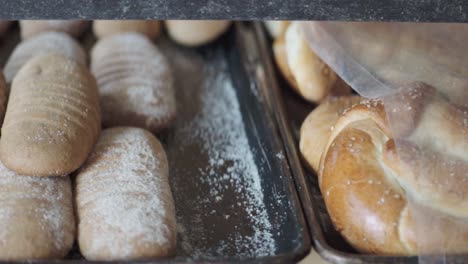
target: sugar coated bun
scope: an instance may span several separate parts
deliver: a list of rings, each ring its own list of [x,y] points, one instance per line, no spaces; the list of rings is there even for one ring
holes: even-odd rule
[[[335,226],[349,243],[360,252],[380,254],[399,255],[454,253],[468,253],[468,202],[466,198],[468,194],[468,149],[465,144],[468,138],[467,111],[450,104],[432,88],[422,83],[403,84],[402,90],[381,100],[366,100],[353,106],[343,113],[334,126],[322,155],[319,170],[319,184],[329,214]]]
[[[37,56],[28,61],[16,75],[12,82],[11,89],[4,122],[1,130],[0,147],[0,158],[6,167],[21,174],[37,176],[60,176],[68,174],[77,169],[86,159],[98,137],[100,130],[100,119],[99,96],[95,79],[86,67],[60,54],[50,53]]]
[[[281,72],[293,89],[305,99],[311,102],[319,102],[330,95],[344,95],[350,92],[349,87],[335,87],[335,83],[337,79],[335,72],[327,65],[311,50],[302,34],[300,26],[297,22],[292,22],[285,33],[274,41],[273,49],[276,62]]]
[[[283,35],[286,31],[290,23],[290,21],[278,21],[271,20],[267,21],[264,21],[265,26],[269,33],[271,37],[276,38],[277,38]]]
[[[24,40],[17,45],[8,59],[4,69],[5,76],[7,83],[11,83],[11,82],[16,74],[23,65],[32,58],[36,56],[51,53],[58,53],[83,65],[86,65],[86,54],[78,42],[68,35],[62,32],[43,32],[25,40]]]
[[[169,183],[169,172],[168,163],[165,152],[160,142],[149,132],[139,128],[123,127],[104,129],[92,154],[84,165],[79,171],[76,178],[76,208],[78,220],[78,240],[81,254],[88,260],[107,261],[147,259],[172,256],[175,252],[176,240],[176,224],[174,203]]]
[[[156,39],[160,35],[162,26],[162,22],[155,20],[95,20],[93,23],[93,30],[95,35],[99,38],[116,34],[130,32],[135,32],[140,33],[145,35],[151,39]]]
[[[73,37],[78,37],[82,35],[89,25],[89,21],[81,20],[20,20],[21,38],[26,39],[42,32],[47,31],[54,31],[63,32],[68,34]]]
[[[182,45],[191,46],[197,46],[206,44],[216,39],[221,35],[230,27],[231,21],[221,20],[169,20],[165,21],[167,30],[171,38],[176,42]]]

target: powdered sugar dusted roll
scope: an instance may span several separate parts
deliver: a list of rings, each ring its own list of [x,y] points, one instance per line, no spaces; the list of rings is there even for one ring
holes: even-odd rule
[[[73,214],[71,184],[68,177],[37,177],[20,175],[8,169],[0,161],[0,260],[5,261],[60,258],[65,256],[71,248],[74,241],[75,225]]]
[[[21,20],[20,23],[21,33],[21,37],[24,39],[31,37],[42,32],[48,31],[52,31],[63,32],[68,34],[74,37],[79,37],[86,29],[89,25],[89,21],[81,20]]]
[[[83,65],[86,65],[86,55],[79,43],[65,33],[59,32],[45,32],[23,41],[16,46],[9,58],[5,66],[4,71],[7,82],[10,83],[15,75],[24,64],[33,57],[36,56],[48,53],[58,53]]]
[[[91,59],[91,69],[97,80],[101,101],[103,127],[124,126],[135,126],[148,129],[153,132],[157,132],[169,126],[175,117],[176,107],[172,76],[169,65],[164,56],[157,47],[153,45],[149,39],[139,33],[125,33],[104,38],[98,42],[92,50]]]
[[[76,180],[76,199],[78,223],[78,240],[81,252],[88,260],[122,260],[151,258],[172,255],[175,249],[176,233],[175,210],[168,177],[168,164],[165,152],[159,141],[151,134],[143,129],[126,127],[105,129],[101,135],[94,151],[87,161],[78,173]]]

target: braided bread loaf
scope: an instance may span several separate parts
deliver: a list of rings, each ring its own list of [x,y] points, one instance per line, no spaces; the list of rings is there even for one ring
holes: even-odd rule
[[[318,173],[320,186],[328,211],[335,226],[354,248],[362,252],[369,253],[404,255],[422,253],[466,253],[468,249],[468,200],[468,152],[467,141],[468,137],[467,112],[453,106],[439,96],[434,89],[421,83],[414,83],[403,88],[399,94],[386,98],[383,102],[379,100],[367,100],[351,107],[336,122],[322,154]]]

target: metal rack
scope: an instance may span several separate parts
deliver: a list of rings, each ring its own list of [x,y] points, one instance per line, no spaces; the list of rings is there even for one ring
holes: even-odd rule
[[[453,0],[449,1],[439,0],[358,0],[220,0],[82,0],[0,0],[0,19],[144,19],[221,19],[244,20],[313,20],[398,21],[427,22],[468,22],[468,0]]]

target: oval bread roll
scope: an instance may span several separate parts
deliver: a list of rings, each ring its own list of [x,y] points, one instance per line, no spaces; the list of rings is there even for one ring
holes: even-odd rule
[[[310,113],[304,121],[300,130],[300,141],[299,145],[302,156],[305,160],[310,168],[311,168],[316,172],[318,172],[321,157],[325,148],[334,125],[345,110],[358,103],[363,99],[358,96],[344,96],[342,97],[330,97],[323,102]]]
[[[284,35],[277,38],[273,45],[275,60],[281,72],[293,89],[305,99],[311,102],[319,102],[329,95],[345,95],[350,93],[349,87],[335,87],[337,77],[334,71],[327,66],[310,48],[307,42],[303,36],[298,23],[292,22]]]
[[[73,213],[71,183],[68,177],[36,177],[19,175],[7,168],[0,161],[0,261],[13,261],[61,258],[67,255],[74,242],[75,226]]]
[[[176,116],[176,106],[172,75],[167,60],[158,48],[146,37],[137,33],[125,33],[108,37],[99,41],[92,50],[91,59],[91,69],[97,80],[101,99],[103,127],[122,126],[135,126],[148,129],[153,132],[157,132],[169,126]]]
[[[140,33],[145,35],[151,39],[156,39],[160,35],[162,27],[162,22],[155,20],[95,20],[93,23],[93,29],[94,33],[98,38],[102,38],[108,36],[121,33],[131,32],[135,32]]]
[[[15,47],[6,64],[4,69],[5,77],[8,83],[11,83],[15,75],[24,64],[33,57],[38,55],[50,53],[59,53],[70,59],[74,60],[86,66],[86,55],[83,49],[78,42],[77,42],[67,34],[60,32],[44,32],[21,42]]]
[[[169,20],[165,22],[166,26],[169,36],[176,42],[182,45],[189,46],[197,46],[206,44],[216,39],[221,35],[230,27],[231,21],[223,20]]]
[[[436,93],[434,89],[421,83],[415,83],[383,101],[377,100],[366,100],[352,107],[339,118],[329,138],[322,156],[319,179],[320,187],[328,211],[335,226],[352,246],[365,253],[400,255],[429,254],[466,254],[468,250],[468,203],[466,199],[468,192],[468,149],[466,144],[468,137],[467,112],[450,104]]]
[[[21,174],[39,176],[52,176],[65,175],[77,169],[85,160],[97,139],[100,129],[100,120],[99,97],[95,80],[88,70],[82,65],[59,54],[48,54],[35,57],[25,64],[15,77],[12,84],[0,141],[0,158],[7,167]]]
[[[103,261],[144,259],[168,256],[174,254],[176,241],[176,227],[175,210],[168,177],[168,164],[165,152],[158,140],[151,134],[143,129],[127,127],[104,129],[92,154],[84,165],[79,171],[76,180],[76,199],[78,222],[78,240],[81,253],[89,260],[98,260]]]
[[[26,39],[42,32],[47,31],[54,31],[63,32],[68,34],[73,37],[78,37],[82,35],[89,25],[89,21],[81,20],[22,20],[18,22],[20,23],[21,35],[22,39]]]

